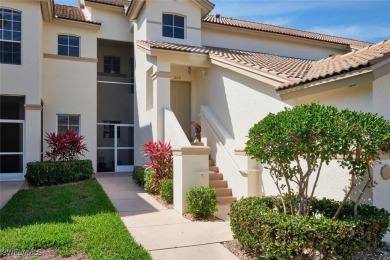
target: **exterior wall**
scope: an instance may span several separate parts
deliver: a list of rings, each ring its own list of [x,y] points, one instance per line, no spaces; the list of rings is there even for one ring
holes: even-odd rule
[[[106,39],[118,41],[131,42],[133,41],[133,36],[130,30],[130,23],[125,15],[123,8],[111,9],[105,5],[101,5],[93,4],[89,7],[90,2],[86,2],[87,6],[87,14],[89,12],[91,16],[91,20],[96,21],[102,22],[100,29],[97,33],[96,37],[100,39]]]
[[[229,48],[266,53],[290,57],[300,58],[314,60],[325,58],[332,54],[339,54],[346,53],[346,50],[337,49],[324,46],[314,45],[307,42],[299,42],[286,39],[286,37],[282,38],[275,38],[267,37],[255,32],[248,30],[239,30],[234,28],[226,27],[229,29],[216,29],[203,26],[202,29],[202,44],[206,46],[211,46]]]
[[[41,89],[42,87],[42,44],[43,36],[41,10],[39,2],[28,2],[6,1],[0,1],[0,7],[21,11],[22,15],[21,65],[0,64],[0,95],[18,95],[25,96],[25,100],[26,104],[36,105],[40,106],[42,93]],[[40,150],[41,144],[41,118],[39,110],[26,110],[25,119],[25,162],[34,161],[39,161],[41,156]]]
[[[147,1],[145,9],[145,16],[147,17],[146,22],[142,25],[147,26],[147,31],[146,40],[150,40],[166,42],[170,42],[190,45],[201,46],[201,12],[200,8],[190,1],[183,0],[175,1],[169,0],[171,1]],[[186,28],[185,39],[179,39],[163,37],[162,34],[162,13],[167,13],[180,15],[185,17]]]
[[[57,35],[62,33],[81,36],[80,41],[80,58],[88,58],[91,60],[83,61],[78,58],[71,60],[66,60],[59,56],[44,59],[44,86],[43,97],[44,105],[43,109],[44,113],[43,132],[57,132],[57,114],[75,114],[80,115],[80,133],[85,136],[85,142],[89,151],[84,158],[93,160],[94,167],[96,171],[97,109],[97,84],[96,80],[97,70],[96,57],[97,59],[97,46],[96,31],[89,28],[76,27],[71,23],[50,23],[44,22],[44,54],[57,55]]]
[[[389,103],[390,91],[390,73],[389,73],[373,81],[373,112],[378,114],[389,120],[390,120],[390,107]],[[385,164],[390,165],[390,159],[382,160],[382,165],[377,165],[374,170],[374,179],[377,183],[373,190],[374,205],[381,208],[385,208],[386,210],[390,211],[390,204],[388,199],[389,195],[390,185],[390,180],[383,180],[380,174],[381,167]],[[390,243],[390,232],[388,232],[386,236],[385,240]]]

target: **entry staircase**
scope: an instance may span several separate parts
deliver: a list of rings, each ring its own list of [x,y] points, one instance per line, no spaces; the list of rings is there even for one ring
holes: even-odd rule
[[[232,189],[228,187],[228,181],[224,180],[223,178],[223,174],[219,172],[219,168],[215,165],[215,161],[210,159],[209,162],[209,170],[215,173],[209,174],[209,187],[211,188],[215,188],[217,197],[217,203],[220,204],[229,205],[235,201],[237,200],[235,196],[234,198],[232,194]],[[194,146],[203,146],[205,145],[201,142],[192,142],[191,144]]]

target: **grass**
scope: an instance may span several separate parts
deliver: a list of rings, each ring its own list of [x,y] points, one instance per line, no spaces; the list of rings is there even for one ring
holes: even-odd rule
[[[125,227],[118,214],[100,185],[97,181],[90,180],[72,184],[19,190],[4,208],[0,210],[0,257],[8,252],[30,252],[40,249],[51,248],[56,250],[58,254],[64,257],[79,253],[92,259],[151,259],[150,255],[143,247],[136,243]]]

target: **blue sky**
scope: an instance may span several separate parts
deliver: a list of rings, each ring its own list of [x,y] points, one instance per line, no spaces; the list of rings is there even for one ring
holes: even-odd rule
[[[282,1],[276,0],[272,1],[268,0],[210,0],[217,5],[212,13],[214,14],[218,13],[223,16],[259,22],[322,33],[367,41],[375,43],[386,39],[390,39],[390,0],[299,0],[286,0]],[[73,5],[77,5],[77,0],[54,0],[58,3]]]

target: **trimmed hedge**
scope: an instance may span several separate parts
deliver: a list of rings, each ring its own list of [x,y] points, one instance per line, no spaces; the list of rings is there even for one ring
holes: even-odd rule
[[[144,187],[145,182],[144,178],[144,174],[145,168],[141,166],[134,166],[133,174],[132,175],[132,179],[139,185],[143,187]]]
[[[53,162],[49,161],[41,162],[31,162],[27,163],[27,169],[25,177],[28,182],[30,186],[46,186],[51,185],[62,184],[81,180],[90,179],[93,173],[93,168],[91,160],[77,160],[75,161],[59,161]]]
[[[206,218],[213,214],[213,213],[217,211],[216,204],[217,206],[216,191],[214,188],[202,187],[195,187],[197,188],[189,189],[186,193],[186,201],[188,205],[188,211],[196,217],[199,218]]]
[[[164,201],[168,203],[172,203],[173,201],[173,179],[163,179],[161,180],[160,181],[160,191],[161,197]]]
[[[275,258],[282,259],[294,259],[301,258],[304,254],[319,255],[324,259],[343,258],[351,258],[361,251],[369,249],[380,244],[382,239],[386,233],[389,225],[390,215],[388,211],[367,205],[359,205],[359,216],[354,217],[353,209],[354,203],[347,203],[337,220],[331,219],[335,211],[339,206],[339,202],[327,199],[313,199],[310,216],[294,216],[283,213],[283,207],[279,197],[251,197],[242,199],[231,204],[230,219],[231,227],[235,237],[243,246],[246,251],[260,258],[271,259]],[[285,199],[286,207],[295,206],[297,202],[296,197]]]
[[[154,184],[154,178],[155,172],[150,170],[145,170],[144,173],[144,188],[147,193],[153,194],[157,194],[159,193],[157,189]]]

